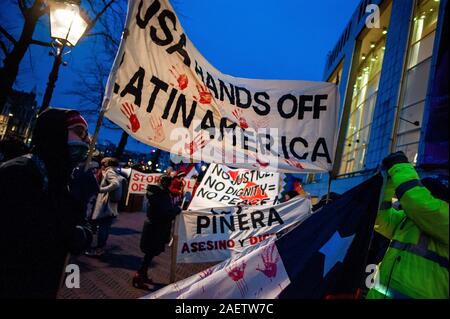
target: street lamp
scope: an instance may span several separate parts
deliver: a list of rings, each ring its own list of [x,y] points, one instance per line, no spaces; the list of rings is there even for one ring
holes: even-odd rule
[[[51,38],[54,40],[52,44],[53,50],[49,53],[55,57],[51,72],[50,72],[48,81],[41,108],[40,107],[39,113],[43,112],[49,105],[58,76],[59,68],[61,64],[67,65],[62,59],[65,47],[74,47],[85,31],[88,26],[87,19],[84,18],[80,8],[80,4],[81,0],[68,0],[64,1],[58,0],[49,1]]]

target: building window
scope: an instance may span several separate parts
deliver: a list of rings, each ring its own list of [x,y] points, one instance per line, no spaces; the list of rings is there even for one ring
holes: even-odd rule
[[[348,122],[346,135],[345,136],[343,154],[339,174],[345,174],[364,170],[365,166],[365,162],[373,115],[376,102],[379,82],[384,55],[386,38],[391,11],[392,3],[389,3],[380,16],[381,28],[377,29],[365,29],[358,39],[358,43],[361,54],[358,57],[356,77],[353,81],[353,91]]]
[[[343,66],[344,59],[342,59],[339,64],[338,64],[336,68],[327,81],[327,82],[336,83],[339,79],[339,84],[342,76]]]
[[[420,131],[423,117],[425,101],[428,83],[431,60],[432,55],[439,8],[439,1],[431,0],[422,0],[416,2],[410,40],[408,50],[406,70],[403,81],[401,105],[398,115],[398,121],[396,135],[396,151],[403,151],[411,162],[416,163],[420,136]]]

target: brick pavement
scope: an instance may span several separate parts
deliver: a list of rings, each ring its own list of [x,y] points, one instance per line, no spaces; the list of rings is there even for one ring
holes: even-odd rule
[[[141,212],[128,213],[124,211],[113,224],[106,248],[107,253],[100,258],[93,258],[82,255],[71,257],[69,262],[76,264],[80,267],[80,288],[69,289],[64,286],[59,293],[59,299],[125,299],[142,297],[150,292],[134,288],[131,284],[131,280],[136,270],[139,266],[143,255],[139,248],[139,244],[142,228],[145,218],[145,214]],[[150,287],[153,292],[169,283],[171,249],[167,246],[165,252],[154,258],[148,275],[158,284]],[[179,264],[176,268],[176,280],[181,280],[214,264]]]

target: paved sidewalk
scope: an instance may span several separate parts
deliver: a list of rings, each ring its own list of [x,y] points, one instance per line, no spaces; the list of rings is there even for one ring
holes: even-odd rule
[[[143,255],[139,248],[139,244],[142,228],[145,218],[145,214],[141,212],[129,213],[123,212],[113,225],[106,249],[107,253],[100,258],[93,258],[82,255],[71,258],[69,262],[76,264],[81,268],[80,288],[76,289],[60,288],[59,299],[101,299],[108,298],[120,299],[139,298],[151,292],[134,288],[131,283],[132,278],[142,259]],[[165,252],[154,259],[148,275],[158,284],[150,287],[153,292],[169,283],[171,252],[171,248],[167,246]],[[176,281],[187,277],[209,267],[214,264],[181,264],[176,266]]]

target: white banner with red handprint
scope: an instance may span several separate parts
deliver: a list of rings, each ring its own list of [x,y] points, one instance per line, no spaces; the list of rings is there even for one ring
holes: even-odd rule
[[[248,248],[245,253],[223,262],[185,279],[165,287],[155,292],[143,297],[143,299],[274,299],[291,283],[276,246],[274,240],[268,240],[256,246]]]
[[[188,158],[192,161],[202,160],[209,163],[221,163],[243,168],[290,172],[321,172],[330,170],[334,159],[336,137],[338,130],[338,100],[337,87],[334,83],[302,81],[260,80],[239,78],[224,74],[213,67],[197,50],[185,34],[173,9],[167,0],[130,0],[125,32],[109,78],[105,95],[105,116],[138,140],[173,154],[172,161],[176,162]]]
[[[311,215],[311,203],[308,198],[296,197],[290,201],[270,207],[225,207],[213,208],[195,211],[184,211],[179,218],[177,257],[177,263],[199,263],[219,261],[224,260],[242,252],[247,248],[275,236],[278,232],[303,221]]]
[[[280,174],[271,172],[263,172],[255,170],[241,169],[232,169],[224,165],[216,164],[211,164],[197,189],[196,193],[191,202],[188,209],[191,210],[205,209],[213,207],[248,206],[276,205],[279,201],[280,185]]]

